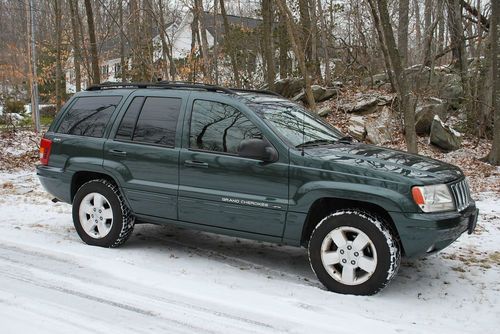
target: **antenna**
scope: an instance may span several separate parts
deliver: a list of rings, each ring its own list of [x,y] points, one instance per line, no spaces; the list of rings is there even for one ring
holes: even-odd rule
[[[302,119],[302,132],[303,140],[303,144],[305,143],[305,111],[303,111],[302,114],[303,114]],[[305,155],[304,146],[305,145],[302,145],[301,156],[303,156]]]

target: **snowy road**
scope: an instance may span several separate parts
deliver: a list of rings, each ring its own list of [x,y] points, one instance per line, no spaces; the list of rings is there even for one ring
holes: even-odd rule
[[[361,331],[373,333],[422,332],[454,333],[458,332],[493,333],[500,324],[500,198],[482,193],[483,200],[478,203],[482,211],[477,233],[472,236],[463,236],[446,251],[423,260],[405,263],[395,281],[379,295],[371,297],[342,296],[325,291],[310,271],[305,250],[163,226],[139,225],[130,240],[120,249],[107,249],[85,246],[78,237],[71,222],[71,206],[62,203],[52,204],[31,172],[13,174],[0,173],[0,333],[153,333],[157,332],[180,333],[350,333]]]

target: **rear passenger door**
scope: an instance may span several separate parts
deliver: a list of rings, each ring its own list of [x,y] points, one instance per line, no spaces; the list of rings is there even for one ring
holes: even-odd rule
[[[134,213],[140,215],[171,219],[177,219],[178,167],[179,151],[176,147],[180,131],[179,120],[181,113],[185,106],[185,94],[174,92],[152,92],[146,96],[137,92],[129,97],[125,109],[119,116],[104,147],[104,168],[108,170],[118,179]]]

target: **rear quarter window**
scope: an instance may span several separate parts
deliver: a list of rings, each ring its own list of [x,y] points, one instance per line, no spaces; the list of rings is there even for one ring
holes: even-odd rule
[[[108,122],[112,114],[123,97],[119,96],[99,96],[97,97],[80,97],[77,100],[66,113],[63,117],[57,131],[59,133],[93,137],[102,137],[106,128]]]

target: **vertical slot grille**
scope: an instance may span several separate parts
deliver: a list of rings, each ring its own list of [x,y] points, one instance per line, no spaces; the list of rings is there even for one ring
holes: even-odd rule
[[[469,204],[471,199],[469,187],[466,180],[464,179],[460,181],[449,186],[451,190],[455,203],[457,211],[461,211],[468,207]]]

